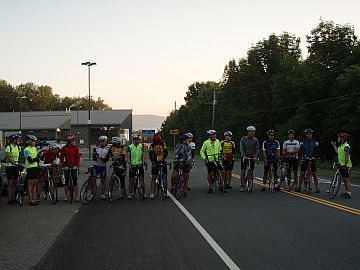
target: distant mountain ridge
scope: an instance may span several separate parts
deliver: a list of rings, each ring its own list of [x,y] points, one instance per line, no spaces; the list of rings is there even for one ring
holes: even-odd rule
[[[132,116],[133,120],[133,130],[148,129],[153,129],[157,130],[161,128],[162,123],[165,121],[166,117],[162,116],[148,114],[146,115],[134,115]]]

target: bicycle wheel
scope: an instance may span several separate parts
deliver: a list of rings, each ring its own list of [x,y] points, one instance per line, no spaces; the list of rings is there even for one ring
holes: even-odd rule
[[[218,187],[218,182],[219,180],[217,172],[212,172],[212,182],[213,190],[216,191],[217,191],[219,186]]]
[[[113,174],[111,177],[109,184],[108,197],[109,201],[112,202],[115,200],[120,198],[120,181],[119,177]]]
[[[144,188],[143,190],[144,186],[144,182],[139,179],[138,189],[138,193],[142,201],[145,199],[144,194]]]
[[[57,200],[57,192],[56,188],[52,179],[49,179],[49,190],[48,195],[49,193],[49,198],[52,204],[56,204]]]
[[[275,180],[273,176],[274,176],[273,172],[273,168],[272,165],[269,171],[268,182],[268,187],[271,192],[274,193],[275,189]]]
[[[44,200],[47,200],[47,196],[48,192],[46,182],[48,181],[46,177],[45,178],[43,183],[41,183],[41,195]]]
[[[178,176],[177,182],[174,188],[174,194],[176,199],[179,200],[182,198],[183,194],[183,185],[184,183],[183,176],[184,175],[180,174]]]
[[[91,178],[88,178],[88,180],[86,180],[82,186],[80,193],[80,199],[83,204],[87,204],[91,201],[92,201],[95,196],[96,192],[96,185],[93,189],[91,186]]]
[[[336,196],[338,191],[341,184],[341,177],[339,173],[337,171],[333,178],[330,184],[329,191],[329,198],[332,199]]]
[[[247,171],[246,180],[247,190],[248,192],[252,192],[253,186],[253,171],[254,170],[250,169]]]
[[[17,199],[19,203],[19,206],[23,206],[24,200],[24,186],[20,186],[18,191],[17,196],[18,198]]]
[[[167,178],[166,180],[163,174],[161,178],[161,183],[160,188],[161,192],[162,200],[166,200],[167,196]]]

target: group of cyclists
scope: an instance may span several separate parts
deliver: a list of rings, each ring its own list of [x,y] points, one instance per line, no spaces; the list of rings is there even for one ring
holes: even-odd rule
[[[296,192],[300,192],[303,179],[309,166],[311,166],[316,192],[320,192],[315,163],[318,153],[318,142],[313,136],[315,132],[311,129],[305,129],[305,139],[300,142],[295,139],[295,130],[288,130],[288,140],[284,141],[281,148],[279,141],[275,139],[275,130],[267,131],[267,140],[263,142],[260,149],[259,140],[255,137],[256,127],[248,126],[246,135],[241,138],[239,144],[241,160],[241,181],[240,192],[245,191],[245,173],[248,166],[253,170],[261,155],[265,158],[264,167],[263,181],[265,185],[269,174],[270,165],[273,168],[275,183],[278,188],[278,172],[279,159],[283,155],[287,168],[287,185],[286,189],[290,189],[290,183],[293,174]],[[5,168],[8,181],[8,203],[13,204],[17,203],[15,195],[16,185],[20,170],[26,169],[27,178],[27,192],[30,206],[38,205],[41,176],[40,164],[51,164],[50,177],[54,176],[56,167],[61,165],[65,177],[64,202],[68,201],[69,193],[69,180],[71,176],[75,197],[75,202],[79,202],[78,175],[81,154],[76,143],[76,136],[71,134],[65,137],[67,144],[60,149],[56,144],[50,144],[47,150],[38,152],[36,147],[37,139],[34,135],[27,135],[25,141],[27,146],[24,150],[25,162],[25,168],[19,165],[20,147],[20,135],[16,134],[9,136],[10,142],[6,148],[6,159]],[[144,165],[147,166],[144,146],[139,135],[135,134],[132,137],[132,143],[127,147],[122,144],[119,137],[112,137],[110,142],[105,135],[100,136],[92,154],[93,164],[93,172],[91,177],[96,185],[96,178],[101,178],[101,199],[106,199],[106,191],[107,163],[111,161],[114,174],[120,179],[120,195],[118,199],[127,198],[131,201],[133,192],[135,175],[138,170],[140,176],[140,180],[144,182]],[[213,192],[212,172],[219,170],[220,176],[219,190],[223,192],[232,188],[231,183],[235,157],[236,144],[232,139],[233,135],[231,131],[225,131],[224,140],[220,141],[215,130],[208,130],[209,139],[203,142],[200,152],[200,157],[204,160],[207,170],[208,194]],[[173,192],[181,168],[183,179],[183,196],[187,198],[189,189],[189,174],[194,164],[195,146],[192,133],[187,133],[180,136],[174,155],[170,192]],[[150,199],[154,199],[156,190],[156,181],[161,167],[163,178],[167,179],[167,167],[168,147],[158,132],[153,135],[151,144],[149,148],[149,156],[151,167]],[[339,170],[344,182],[346,192],[341,195],[345,198],[351,198],[351,183],[349,178],[350,170],[352,166],[350,148],[348,143],[349,135],[341,132],[338,136],[338,142],[330,142],[338,155]],[[126,193],[125,177],[127,169],[129,165],[129,176],[128,193]],[[147,197],[144,183],[143,187],[144,198]],[[298,178],[299,163],[300,165],[300,174]],[[263,186],[262,191],[267,190]]]

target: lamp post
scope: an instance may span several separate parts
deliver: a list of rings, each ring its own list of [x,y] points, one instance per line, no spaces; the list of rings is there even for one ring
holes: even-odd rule
[[[19,132],[21,136],[22,133],[22,99],[26,99],[26,97],[24,96],[20,96],[19,99]]]
[[[90,67],[97,64],[94,62],[85,62],[81,64],[87,66],[88,66],[88,84],[89,90],[88,103],[89,108],[88,109],[88,142],[89,154],[89,158],[91,158],[91,151],[90,138],[90,134],[91,116],[90,111],[91,105],[91,101],[90,84]]]

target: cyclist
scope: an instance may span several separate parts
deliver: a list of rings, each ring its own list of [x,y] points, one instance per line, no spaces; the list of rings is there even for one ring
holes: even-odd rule
[[[224,134],[225,140],[221,141],[222,151],[222,158],[223,162],[222,164],[225,170],[226,179],[225,186],[226,189],[230,189],[232,188],[230,184],[231,183],[232,173],[234,165],[235,149],[235,143],[232,139],[232,135],[233,135],[231,131],[225,131]]]
[[[118,137],[113,137],[112,139],[112,143],[113,145],[110,150],[113,162],[113,168],[115,175],[119,177],[121,190],[120,198],[123,198],[126,194],[125,185],[126,165],[126,151],[124,145],[121,145],[121,139]]]
[[[140,143],[140,136],[136,134],[132,136],[133,142],[133,143],[128,146],[127,151],[127,159],[130,166],[129,173],[129,192],[128,199],[132,200],[132,194],[134,190],[134,183],[135,175],[138,168],[139,170],[141,179],[140,179],[144,184],[144,188],[143,192],[144,194],[144,198],[148,198],[145,192],[145,190],[144,171],[143,164],[146,164],[146,159],[144,154],[145,150],[143,144]]]
[[[338,148],[336,146],[336,142],[331,142],[332,146],[333,146],[335,151],[338,155],[338,161],[340,166],[339,170],[344,182],[344,184],[346,191],[346,192],[340,195],[343,196],[341,197],[350,199],[351,197],[351,184],[349,176],[350,176],[350,171],[352,167],[351,156],[350,150],[351,150],[350,146],[347,142],[350,136],[346,133],[342,133],[344,132],[338,134],[338,143],[340,144]]]
[[[303,180],[309,164],[309,161],[311,164],[311,168],[316,188],[316,193],[320,193],[320,190],[318,182],[318,178],[316,174],[316,167],[315,162],[317,153],[318,145],[318,141],[313,138],[313,133],[315,132],[311,129],[309,128],[305,130],[306,138],[303,142],[300,143],[300,152],[302,156],[302,160],[300,176],[298,184],[295,191],[300,192],[302,183]]]
[[[274,172],[274,180],[276,189],[279,189],[277,181],[278,179],[277,173],[278,165],[278,161],[277,161],[280,156],[280,143],[276,140],[275,139],[275,131],[273,130],[268,130],[267,132],[268,140],[263,142],[262,150],[265,161],[264,166],[263,184],[266,185],[267,179],[271,164],[272,164]],[[267,189],[264,187],[266,186],[262,187],[261,191],[265,191]]]
[[[65,182],[65,196],[63,200],[64,202],[68,202],[68,196],[70,173],[72,177],[75,194],[75,202],[79,202],[78,195],[78,184],[77,182],[79,165],[80,163],[80,154],[79,149],[75,141],[76,135],[68,134],[65,138],[67,144],[61,148],[60,153],[60,161],[62,166],[64,170]]]
[[[193,134],[189,132],[184,135],[188,137],[188,144],[191,150],[192,158],[191,167],[190,165],[190,170],[191,170],[195,162],[194,157],[195,157],[195,153],[196,145],[193,141]],[[190,189],[189,185],[187,188],[188,192]]]
[[[37,194],[36,190],[38,178],[38,162],[39,160],[36,146],[37,140],[36,136],[32,135],[27,135],[26,140],[27,145],[28,145],[24,150],[25,162],[25,166],[27,173],[28,185],[28,189],[29,205],[33,206],[38,204],[37,198]]]
[[[9,136],[9,145],[5,148],[6,156],[5,170],[8,183],[8,204],[11,205],[17,202],[15,198],[15,186],[18,178],[19,172],[19,158],[21,150],[20,146],[19,145],[20,135],[18,134],[14,134]]]
[[[204,142],[200,151],[201,158],[205,161],[205,164],[207,168],[208,173],[207,177],[209,189],[208,188],[208,193],[212,193],[213,191],[212,176],[212,172],[216,170],[217,167],[221,174],[221,176],[219,190],[220,191],[222,191],[226,192],[226,190],[224,191],[224,182],[225,174],[224,169],[220,163],[218,163],[219,159],[221,158],[221,154],[222,150],[220,141],[216,138],[216,131],[214,130],[208,130],[207,133],[209,135],[209,139],[205,141]]]
[[[255,136],[256,128],[253,126],[248,126],[247,129],[247,136],[243,136],[240,141],[240,151],[242,160],[241,163],[241,183],[240,192],[246,191],[245,190],[245,174],[248,163],[249,161],[251,169],[254,169],[255,163],[255,161],[257,161],[259,154],[259,142],[257,138]],[[247,159],[250,158],[250,160]]]
[[[166,162],[165,160],[168,155],[168,152],[166,144],[161,138],[160,133],[159,135],[158,133],[153,135],[153,139],[152,137],[153,142],[150,146],[149,151],[149,157],[151,161],[152,165],[152,169],[151,173],[152,177],[151,182],[151,190],[150,199],[154,198],[155,189],[156,187],[155,182],[160,170],[160,163],[163,162],[162,170],[163,172],[166,183],[167,183],[167,167]]]
[[[92,181],[93,185],[96,185],[96,177],[100,175],[101,183],[101,193],[100,198],[103,200],[107,199],[106,198],[105,194],[106,174],[106,163],[109,161],[110,157],[110,152],[108,147],[107,146],[108,139],[106,135],[102,135],[98,138],[99,144],[99,145],[94,148],[93,153],[93,165],[94,173]]]
[[[183,197],[187,197],[189,177],[189,173],[192,165],[192,151],[191,146],[188,145],[188,137],[185,133],[185,135],[181,135],[179,139],[179,142],[176,146],[174,161],[174,166],[172,176],[172,184],[171,193],[174,193],[174,187],[177,183],[178,176],[180,167],[182,168],[183,174],[184,183],[183,190]]]
[[[294,184],[296,187],[298,180],[298,174],[297,176],[299,162],[298,155],[298,154],[300,147],[300,143],[295,138],[295,131],[293,130],[289,130],[288,133],[288,140],[286,140],[283,144],[283,153],[285,157],[285,162],[288,164],[287,173],[288,186],[287,187],[288,191],[290,189],[291,175],[291,170],[293,171],[294,179]]]

